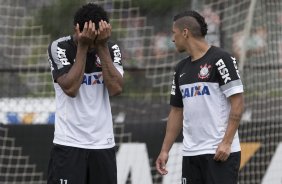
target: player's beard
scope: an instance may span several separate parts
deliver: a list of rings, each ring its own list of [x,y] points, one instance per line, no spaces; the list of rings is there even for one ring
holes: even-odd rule
[[[174,42],[176,50],[180,53],[185,52],[186,51],[184,47],[183,47],[178,44],[175,43],[177,42]]]
[[[184,48],[176,47],[177,51],[180,53],[186,52],[185,51],[185,49]]]

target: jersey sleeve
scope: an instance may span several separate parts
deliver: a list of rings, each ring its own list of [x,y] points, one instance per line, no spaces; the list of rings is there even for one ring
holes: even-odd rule
[[[110,51],[111,57],[113,61],[113,63],[116,68],[123,77],[124,72],[122,62],[122,56],[120,48],[118,45],[119,44],[110,44],[109,47],[110,47]]]
[[[244,91],[242,82],[240,78],[239,71],[237,65],[236,59],[229,54],[227,53],[225,53],[220,59],[219,58],[215,64],[216,69],[219,80],[219,85],[221,90],[222,90],[226,97],[239,93],[241,93]]]
[[[170,105],[177,107],[183,107],[182,95],[179,87],[178,76],[177,66],[173,75],[173,79],[172,83],[170,99]]]
[[[59,40],[56,40],[49,45],[48,50],[48,58],[51,70],[51,72],[54,82],[60,76],[66,73],[70,70],[71,66],[71,62],[68,60],[67,55],[67,49],[62,46],[59,46]]]

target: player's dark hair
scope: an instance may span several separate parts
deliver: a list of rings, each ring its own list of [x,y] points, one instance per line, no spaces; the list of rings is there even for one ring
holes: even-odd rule
[[[107,13],[104,9],[104,8],[96,4],[92,3],[87,3],[89,4],[84,5],[78,9],[76,13],[75,14],[73,22],[73,23],[75,27],[78,22],[80,30],[82,32],[85,22],[89,22],[90,20],[95,23],[95,27],[96,29],[99,28],[99,23],[102,19],[103,20],[109,23],[109,19]]]
[[[190,28],[189,29],[193,35],[193,36],[200,37],[205,37],[206,33],[207,35],[207,29],[208,31],[207,25],[203,16],[201,16],[198,12],[191,10],[187,11],[185,11],[178,14],[174,16],[173,21],[177,21],[176,25],[180,28],[182,29],[186,28]]]

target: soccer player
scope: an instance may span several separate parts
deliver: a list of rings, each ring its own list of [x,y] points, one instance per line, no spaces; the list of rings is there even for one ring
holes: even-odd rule
[[[207,32],[207,25],[203,17],[198,13],[194,11],[186,11],[175,16],[172,29],[173,35],[172,39],[178,52],[186,52],[189,56],[178,63],[175,69],[171,92],[171,108],[168,119],[166,133],[159,156],[156,161],[156,167],[159,173],[163,175],[167,174],[166,163],[168,160],[170,148],[181,131],[183,131],[183,151],[182,174],[182,184],[237,184],[240,161],[240,146],[238,134],[238,128],[243,110],[243,86],[239,74],[235,58],[225,51],[217,47],[209,45],[205,39]]]
[[[74,34],[69,36],[63,37],[56,40],[51,43],[48,48],[49,60],[51,68],[55,92],[56,105],[55,128],[53,144],[48,170],[48,184],[117,184],[117,174],[115,148],[112,117],[109,96],[119,95],[122,91],[123,83],[123,69],[121,59],[121,52],[117,44],[109,41],[111,34],[111,26],[106,11],[101,7],[95,4],[89,3],[79,8],[74,17]]]

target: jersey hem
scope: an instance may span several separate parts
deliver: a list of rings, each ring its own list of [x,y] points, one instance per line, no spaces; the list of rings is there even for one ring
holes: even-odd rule
[[[208,154],[215,154],[216,152],[216,150],[209,150],[193,151],[188,151],[182,150],[182,156],[194,156]],[[242,151],[241,150],[241,148],[239,147],[233,147],[235,148],[231,148],[231,153],[236,152]]]
[[[114,144],[104,145],[94,145],[96,146],[90,145],[82,145],[69,143],[65,143],[59,142],[54,140],[53,143],[56,144],[60,145],[73,147],[87,149],[107,149],[112,148],[115,146],[115,142]]]

